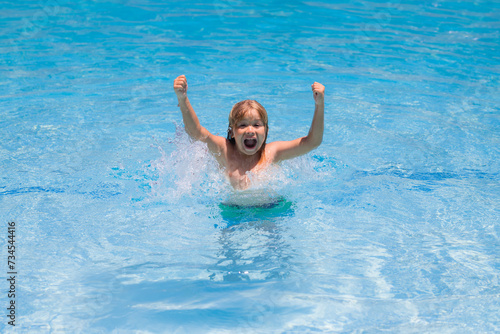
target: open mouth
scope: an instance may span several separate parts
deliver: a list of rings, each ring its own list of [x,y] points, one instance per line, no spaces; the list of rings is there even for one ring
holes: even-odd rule
[[[257,139],[251,138],[253,139],[244,139],[244,144],[245,148],[250,150],[254,149],[257,145]]]

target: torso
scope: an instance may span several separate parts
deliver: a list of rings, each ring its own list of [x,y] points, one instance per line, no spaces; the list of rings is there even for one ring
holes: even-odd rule
[[[236,189],[241,190],[248,189],[251,185],[251,179],[267,168],[273,161],[271,152],[265,148],[264,158],[261,158],[261,154],[247,157],[243,160],[240,153],[238,152],[236,147],[229,143],[226,151],[224,155],[226,161],[219,161],[225,168],[225,172],[232,186]]]

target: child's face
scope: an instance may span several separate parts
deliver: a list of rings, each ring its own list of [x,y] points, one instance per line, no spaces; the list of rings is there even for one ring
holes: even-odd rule
[[[266,138],[266,131],[265,126],[258,112],[252,109],[246,112],[244,117],[233,126],[233,133],[236,145],[239,151],[247,155],[252,155],[258,152],[262,146]]]

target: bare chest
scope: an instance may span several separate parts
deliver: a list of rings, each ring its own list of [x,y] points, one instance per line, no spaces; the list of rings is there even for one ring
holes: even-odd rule
[[[254,156],[254,160],[250,159],[245,160],[236,154],[228,154],[225,168],[226,174],[233,188],[243,190],[249,188],[252,184],[258,180],[260,176],[267,168],[271,164],[271,160],[266,157],[260,160],[261,156]]]
[[[245,189],[249,188],[252,182],[253,176],[258,174],[262,170],[262,166],[257,165],[252,168],[245,168],[241,166],[233,165],[228,167],[226,170],[226,174],[232,186],[236,189]]]

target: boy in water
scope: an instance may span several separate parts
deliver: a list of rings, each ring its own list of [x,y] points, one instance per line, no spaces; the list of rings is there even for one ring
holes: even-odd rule
[[[227,138],[214,135],[201,125],[195,112],[191,105],[187,96],[187,81],[185,76],[181,75],[174,80],[174,88],[181,110],[186,131],[192,139],[201,141],[206,143],[210,152],[214,155],[219,164],[225,171],[234,189],[246,189],[251,185],[247,172],[258,173],[271,164],[302,155],[316,148],[321,144],[324,130],[324,93],[325,87],[321,84],[316,82],[311,85],[315,102],[315,110],[313,120],[308,135],[291,141],[279,141],[266,144],[268,129],[267,111],[255,100],[246,100],[236,103],[229,114],[229,125]]]

